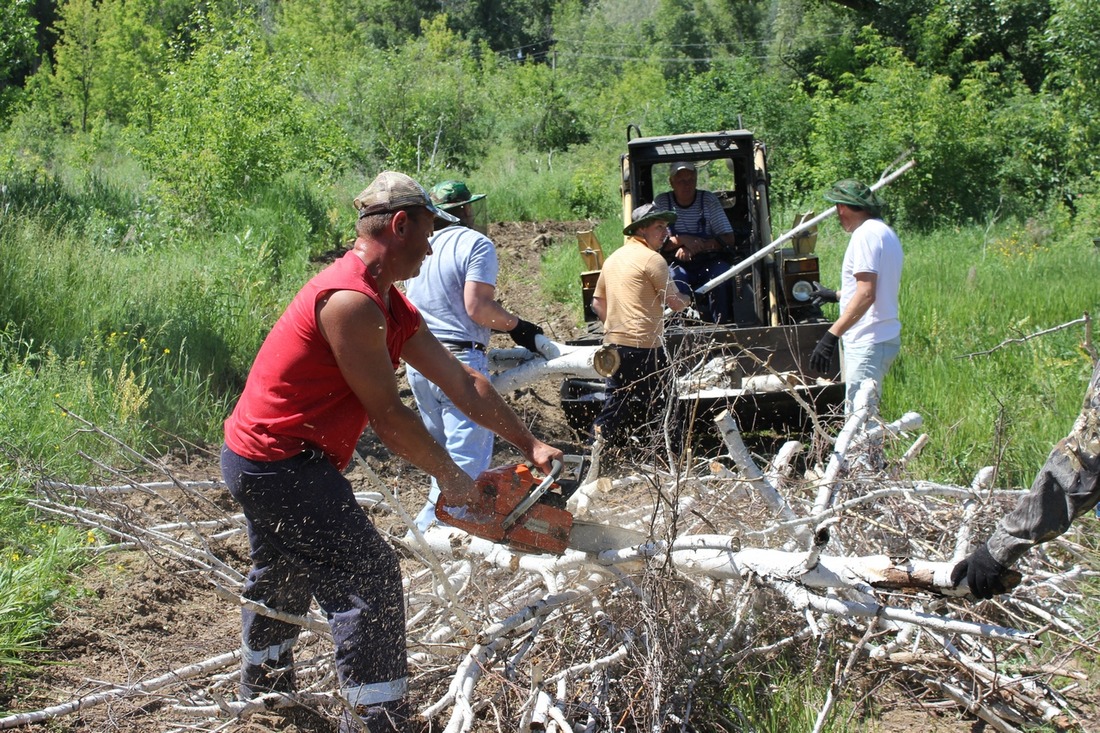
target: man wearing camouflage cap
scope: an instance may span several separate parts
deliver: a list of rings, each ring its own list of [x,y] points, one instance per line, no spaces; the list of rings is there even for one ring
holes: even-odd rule
[[[533,463],[546,472],[562,452],[536,439],[480,373],[463,367],[429,331],[418,311],[393,284],[415,276],[430,250],[429,239],[436,217],[454,219],[436,207],[422,187],[403,173],[383,172],[356,199],[356,238],[350,251],[310,280],[297,294],[264,341],[251,368],[243,392],[226,424],[221,460],[224,481],[246,516],[252,563],[242,596],[284,614],[304,616],[315,598],[330,622],[340,696],[348,703],[340,731],[361,730],[360,720],[375,733],[406,733],[409,715],[403,591],[398,558],[357,503],[350,482],[342,475],[368,422],[387,448],[437,479],[451,504],[465,506],[477,495],[471,479],[429,434],[415,412],[402,403],[394,373],[402,358],[439,386],[455,404],[514,445]],[[294,691],[293,648],[301,627],[242,608],[242,696],[247,698],[271,691]]]
[[[430,189],[430,196],[436,207],[457,217],[457,222],[437,217],[435,233],[430,240],[433,256],[427,259],[419,274],[406,282],[406,295],[419,309],[428,328],[459,361],[484,375],[488,374],[487,347],[491,331],[506,332],[516,344],[537,353],[536,336],[544,332],[540,327],[515,315],[494,299],[499,268],[496,247],[489,237],[475,227],[475,207],[486,198],[484,194],[473,195],[463,181],[447,180]],[[494,439],[493,433],[465,415],[440,389],[416,369],[408,368],[407,377],[424,424],[436,441],[445,446],[453,460],[474,479],[490,466]],[[419,528],[424,531],[436,519],[434,509],[439,493],[438,482],[433,478],[429,499],[415,520]]]
[[[849,179],[837,182],[823,197],[835,205],[841,225],[851,236],[843,261],[840,294],[814,283],[813,302],[840,302],[840,316],[818,342],[810,359],[811,368],[824,374],[833,374],[833,357],[837,343],[843,338],[844,378],[847,384],[846,411],[851,411],[856,392],[864,379],[873,378],[880,389],[885,376],[900,350],[899,294],[903,257],[900,241],[895,232],[881,220],[883,204],[871,189],[859,181]]]

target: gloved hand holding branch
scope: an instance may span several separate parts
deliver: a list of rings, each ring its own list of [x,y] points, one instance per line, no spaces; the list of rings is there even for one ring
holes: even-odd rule
[[[539,353],[536,341],[536,336],[545,334],[541,326],[519,318],[516,326],[507,332],[508,334],[516,344],[535,353]]]
[[[1028,493],[1021,497],[1014,509],[999,521],[989,539],[956,565],[950,579],[955,586],[966,576],[972,595],[985,599],[1006,591],[1006,575],[1013,564],[1033,546],[1052,540],[1067,531],[1073,520],[1095,507],[1100,499],[1100,363],[1094,369],[1082,410],[1070,434],[1054,447],[1035,479]]]

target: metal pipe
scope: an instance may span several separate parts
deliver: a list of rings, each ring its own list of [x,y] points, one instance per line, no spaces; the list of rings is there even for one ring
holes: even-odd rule
[[[714,288],[748,269],[754,264],[777,250],[781,245],[835,214],[835,206],[792,229],[753,254],[701,286],[694,292],[698,295],[704,295]],[[877,182],[869,187],[872,191],[876,191],[887,185],[915,166],[915,160],[910,160],[892,173],[884,176]]]

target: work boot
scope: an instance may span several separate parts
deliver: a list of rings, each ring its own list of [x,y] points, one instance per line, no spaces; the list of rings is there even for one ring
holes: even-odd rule
[[[407,699],[403,698],[399,700],[387,701],[372,705],[358,705],[353,712],[346,709],[342,711],[338,733],[361,733],[365,731],[372,733],[410,733],[411,710]]]
[[[261,664],[246,664],[242,666],[240,689],[240,696],[243,701],[271,692],[278,692],[292,695],[296,690],[293,650],[289,650],[279,656],[277,661],[266,661]]]

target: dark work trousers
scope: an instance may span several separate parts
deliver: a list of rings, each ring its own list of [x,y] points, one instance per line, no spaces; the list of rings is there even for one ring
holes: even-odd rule
[[[251,462],[223,446],[221,457],[222,473],[231,494],[240,503],[246,517],[252,564],[242,596],[288,614],[305,615],[314,597],[328,618],[334,639],[336,668],[342,696],[359,711],[406,698],[407,672],[403,592],[397,555],[381,536],[355,500],[351,485],[320,451],[311,451],[277,462]],[[272,689],[291,691],[293,682],[278,671],[287,661],[300,627],[258,614],[246,608],[242,610],[242,693],[250,696]]]
[[[703,296],[695,296],[694,291],[705,283],[730,269],[732,265],[723,258],[710,253],[704,253],[697,256],[692,260],[683,262],[675,261],[670,264],[670,273],[679,290],[693,299],[702,320],[715,323],[729,323],[733,321],[732,305],[733,299],[733,286],[730,280],[719,285]]]
[[[661,435],[672,375],[668,367],[668,360],[663,348],[639,348],[615,345],[620,357],[620,366],[617,372],[606,380],[607,394],[600,413],[593,423],[608,446],[624,447],[634,434],[644,441],[656,434]]]

